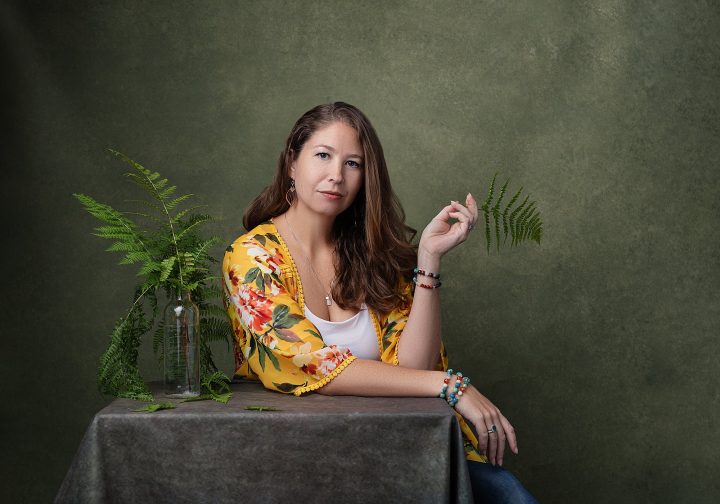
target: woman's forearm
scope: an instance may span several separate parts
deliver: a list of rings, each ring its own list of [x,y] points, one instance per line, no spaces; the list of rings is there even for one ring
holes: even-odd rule
[[[430,397],[438,396],[442,388],[444,379],[447,375],[443,371],[413,369],[397,366],[379,361],[364,359],[355,359],[341,372],[327,384],[315,391],[321,394],[326,395],[388,396]],[[454,376],[450,383],[451,387],[454,381]]]
[[[439,358],[441,337],[440,300],[439,289],[429,289],[416,286],[411,310],[406,324],[398,343],[398,360],[401,366],[418,369],[434,369]],[[420,248],[418,252],[418,268],[429,272],[438,273],[440,269],[440,257],[430,253]],[[428,277],[418,275],[418,281],[427,284],[432,284],[438,281]]]

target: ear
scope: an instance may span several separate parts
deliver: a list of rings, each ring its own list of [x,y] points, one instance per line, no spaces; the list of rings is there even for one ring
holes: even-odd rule
[[[293,149],[290,149],[290,154],[293,161],[291,162],[289,172],[290,172],[290,176],[294,178],[295,176],[295,172],[296,162],[294,153]]]

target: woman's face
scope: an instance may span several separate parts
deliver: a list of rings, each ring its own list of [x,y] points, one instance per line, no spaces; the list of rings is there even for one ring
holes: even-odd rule
[[[336,121],[318,130],[307,140],[298,156],[291,165],[290,174],[295,181],[298,204],[313,212],[330,216],[337,216],[351,205],[363,184],[364,176],[363,152],[356,129],[342,122]]]

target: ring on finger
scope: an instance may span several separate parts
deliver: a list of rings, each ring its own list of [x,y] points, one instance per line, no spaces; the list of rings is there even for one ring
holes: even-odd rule
[[[489,430],[488,429],[488,434],[492,434],[497,432],[497,428],[495,424],[492,424]]]

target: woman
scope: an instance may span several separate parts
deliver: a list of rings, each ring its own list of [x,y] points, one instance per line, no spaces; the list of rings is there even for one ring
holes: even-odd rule
[[[344,102],[316,106],[299,118],[287,139],[273,182],[254,200],[244,214],[243,224],[248,231],[228,247],[223,263],[224,284],[229,301],[227,306],[236,336],[236,375],[260,380],[267,389],[298,395],[312,391],[328,395],[446,397],[460,420],[474,495],[479,502],[536,502],[503,466],[506,440],[513,453],[518,453],[515,431],[500,411],[459,373],[452,374],[440,334],[440,257],[466,239],[479,216],[475,199],[468,193],[465,205],[452,200],[427,225],[417,246],[410,244],[417,231],[404,224],[405,214],[391,187],[381,144],[370,122],[360,110]],[[479,440],[465,420],[470,420],[479,434]]]

